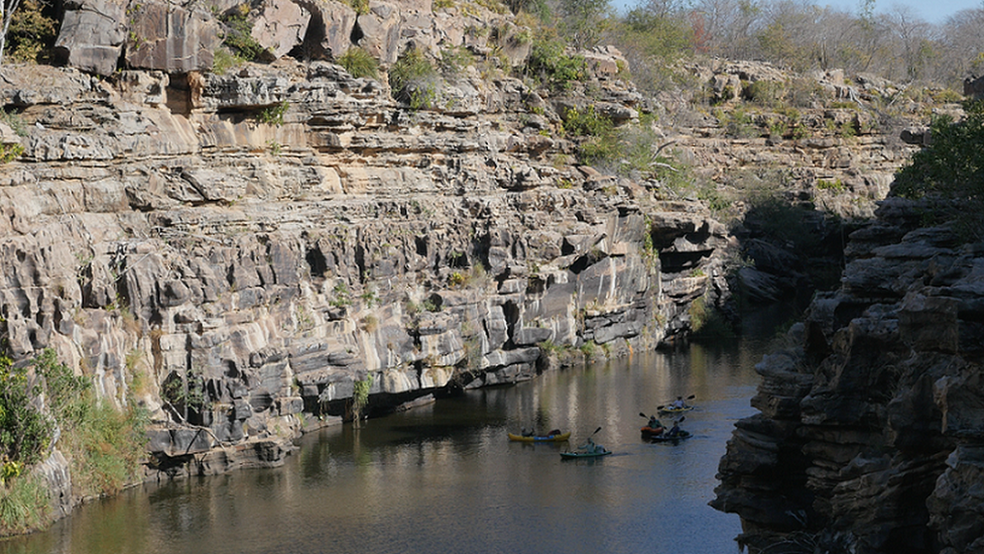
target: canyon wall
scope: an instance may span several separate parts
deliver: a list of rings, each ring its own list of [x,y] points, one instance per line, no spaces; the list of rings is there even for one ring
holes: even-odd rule
[[[786,132],[766,133],[774,114],[754,122],[752,136],[729,136],[721,119],[705,114],[682,122],[671,98],[647,99],[632,85],[624,58],[611,47],[582,52],[585,73],[563,85],[520,71],[531,55],[530,30],[490,3],[371,2],[358,11],[341,2],[263,2],[245,11],[233,1],[213,6],[87,1],[67,3],[55,52],[65,67],[3,65],[0,91],[5,113],[0,140],[13,159],[0,167],[0,314],[12,357],[22,365],[47,347],[77,372],[92,378],[102,398],[120,405],[136,403],[151,411],[148,478],[280,464],[298,433],[354,417],[352,400],[368,389],[367,413],[400,409],[451,391],[521,381],[559,364],[651,347],[690,329],[695,306],[722,307],[736,272],[768,302],[792,287],[781,283],[795,263],[759,243],[754,267],[739,262],[739,243],[699,197],[675,192],[657,179],[627,179],[577,162],[578,140],[563,129],[570,113],[598,113],[619,126],[655,115],[652,160],[668,142],[703,177],[725,181],[730,172],[790,169],[789,198],[851,217],[864,217],[886,190],[885,180],[914,148],[885,138],[858,108],[813,109],[802,119],[783,114]],[[725,111],[733,109],[739,87],[790,79],[767,65],[718,63],[691,71]],[[386,74],[407,51],[420,52],[442,71],[395,101]],[[247,16],[259,59],[220,70],[222,24]],[[44,466],[63,514],[74,504],[64,458],[56,449]],[[356,45],[382,64],[378,78],[356,78],[334,62]],[[810,77],[816,86],[849,97],[872,88],[848,86],[836,73]]]
[[[721,481],[713,507],[741,515],[744,532],[738,541],[755,550],[785,547],[788,552],[831,551],[865,553],[944,552],[948,554],[978,552],[984,544],[980,492],[982,392],[979,382],[982,338],[982,253],[979,244],[965,244],[950,227],[922,227],[931,205],[892,197],[880,205],[875,222],[851,234],[840,290],[816,295],[804,322],[790,330],[787,348],[770,355],[755,367],[764,379],[752,403],[760,413],[740,421],[719,468]]]
[[[658,201],[640,185],[571,164],[572,142],[538,133],[557,117],[553,106],[515,78],[484,81],[474,68],[445,90],[454,105],[414,111],[394,101],[378,80],[352,78],[336,64],[283,60],[268,66],[248,66],[233,75],[193,74],[176,80],[164,73],[123,71],[110,80],[53,67],[4,68],[1,95],[18,113],[24,155],[0,168],[0,243],[3,282],[0,303],[13,358],[23,362],[49,346],[69,365],[94,378],[102,395],[118,403],[139,402],[154,413],[150,449],[155,470],[213,472],[243,465],[279,463],[297,432],[347,417],[356,384],[370,383],[370,409],[390,409],[443,390],[515,382],[533,377],[552,358],[618,354],[632,348],[650,348],[687,326],[689,302],[706,294],[711,304],[726,293],[720,253],[729,244],[725,229],[695,203]],[[596,79],[596,102],[617,101],[630,113],[637,94],[618,79]],[[263,122],[262,111],[281,108],[281,121]]]

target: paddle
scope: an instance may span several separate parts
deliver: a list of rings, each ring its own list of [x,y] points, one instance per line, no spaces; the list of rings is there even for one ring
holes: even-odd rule
[[[595,431],[590,434],[588,438],[592,437],[595,434],[599,432],[602,428],[600,425]],[[579,449],[576,451],[580,451],[580,447]]]

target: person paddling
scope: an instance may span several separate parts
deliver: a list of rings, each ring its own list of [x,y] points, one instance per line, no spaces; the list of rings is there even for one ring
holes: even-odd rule
[[[662,424],[654,415],[649,417],[649,421],[647,425],[650,429],[659,429],[664,428]]]
[[[671,404],[671,407],[676,410],[686,409],[687,405],[682,396],[678,396],[676,400]]]
[[[606,449],[601,445],[595,443],[591,437],[588,437],[587,442],[582,446],[578,448],[588,453],[599,453],[604,451]]]

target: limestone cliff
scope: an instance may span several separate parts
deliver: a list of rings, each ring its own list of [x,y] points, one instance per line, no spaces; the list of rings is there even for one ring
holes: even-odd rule
[[[978,485],[981,462],[981,388],[979,384],[982,337],[981,286],[982,257],[979,245],[962,245],[952,229],[921,227],[926,206],[892,197],[882,204],[874,223],[852,234],[840,290],[816,296],[805,320],[789,333],[790,347],[767,357],[756,368],[764,380],[752,403],[761,413],[740,421],[719,468],[721,481],[713,507],[742,516],[744,534],[738,539],[753,550],[784,547],[786,552],[838,551],[863,553],[944,552],[949,554],[979,552],[984,541]]]
[[[912,148],[886,141],[853,110],[810,113],[811,136],[726,137],[714,117],[672,124],[673,102],[644,98],[625,77],[626,61],[610,47],[581,52],[588,72],[564,88],[514,76],[530,55],[529,32],[495,2],[391,2],[279,1],[213,4],[83,0],[66,3],[56,50],[65,67],[9,66],[0,67],[0,96],[8,116],[0,127],[0,143],[24,152],[0,168],[0,312],[13,357],[22,364],[45,348],[94,381],[103,397],[119,404],[138,402],[153,413],[148,476],[280,464],[297,433],[351,417],[355,389],[369,385],[369,410],[392,410],[446,391],[529,379],[556,362],[558,349],[569,359],[653,347],[672,335],[688,332],[693,300],[719,305],[727,301],[737,242],[698,198],[672,194],[658,181],[635,182],[574,163],[577,145],[562,129],[571,108],[596,110],[619,125],[637,120],[641,111],[667,117],[660,132],[705,174],[717,178],[736,168],[788,166],[802,170],[789,194],[800,199],[831,199],[816,184],[845,177],[847,215],[865,215],[865,206],[885,194],[881,184]],[[393,99],[386,73],[407,50],[436,61],[461,49],[475,63],[447,63],[425,105]],[[768,68],[743,64],[693,70],[718,96],[777,77]],[[247,18],[258,61],[219,72],[219,44],[235,18]],[[334,61],[355,45],[383,64],[378,78],[355,78]],[[76,501],[58,449],[44,465],[64,512]],[[761,290],[777,288],[763,260],[754,272]],[[854,91],[827,74],[817,82],[836,91]],[[844,124],[863,134],[856,142],[835,135]],[[769,250],[761,259],[784,260]]]
[[[528,379],[537,373],[555,349],[612,354],[655,345],[668,333],[686,329],[688,302],[706,294],[711,301],[725,293],[721,259],[711,255],[729,245],[725,228],[692,202],[658,202],[642,186],[564,162],[574,145],[541,129],[555,129],[560,120],[552,102],[586,101],[577,93],[547,100],[516,78],[483,79],[474,66],[443,91],[451,100],[427,110],[413,110],[391,98],[387,86],[374,79],[354,79],[336,64],[285,59],[270,65],[247,65],[233,75],[123,71],[105,80],[73,70],[39,66],[3,68],[3,103],[17,112],[24,155],[0,168],[1,307],[13,357],[24,361],[49,346],[68,364],[95,379],[103,396],[119,403],[141,402],[154,412],[151,470],[213,472],[237,466],[279,464],[296,433],[351,414],[348,408],[356,383],[371,382],[370,409],[389,409],[450,387],[473,387]],[[629,85],[597,71],[594,101],[619,106],[631,115],[638,96]]]

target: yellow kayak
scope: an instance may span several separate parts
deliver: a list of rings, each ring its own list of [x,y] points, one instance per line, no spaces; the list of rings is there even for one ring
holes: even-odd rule
[[[508,434],[509,439],[513,441],[530,442],[558,442],[567,441],[571,435],[571,431],[566,433],[547,435],[536,435],[526,436],[509,433]]]

